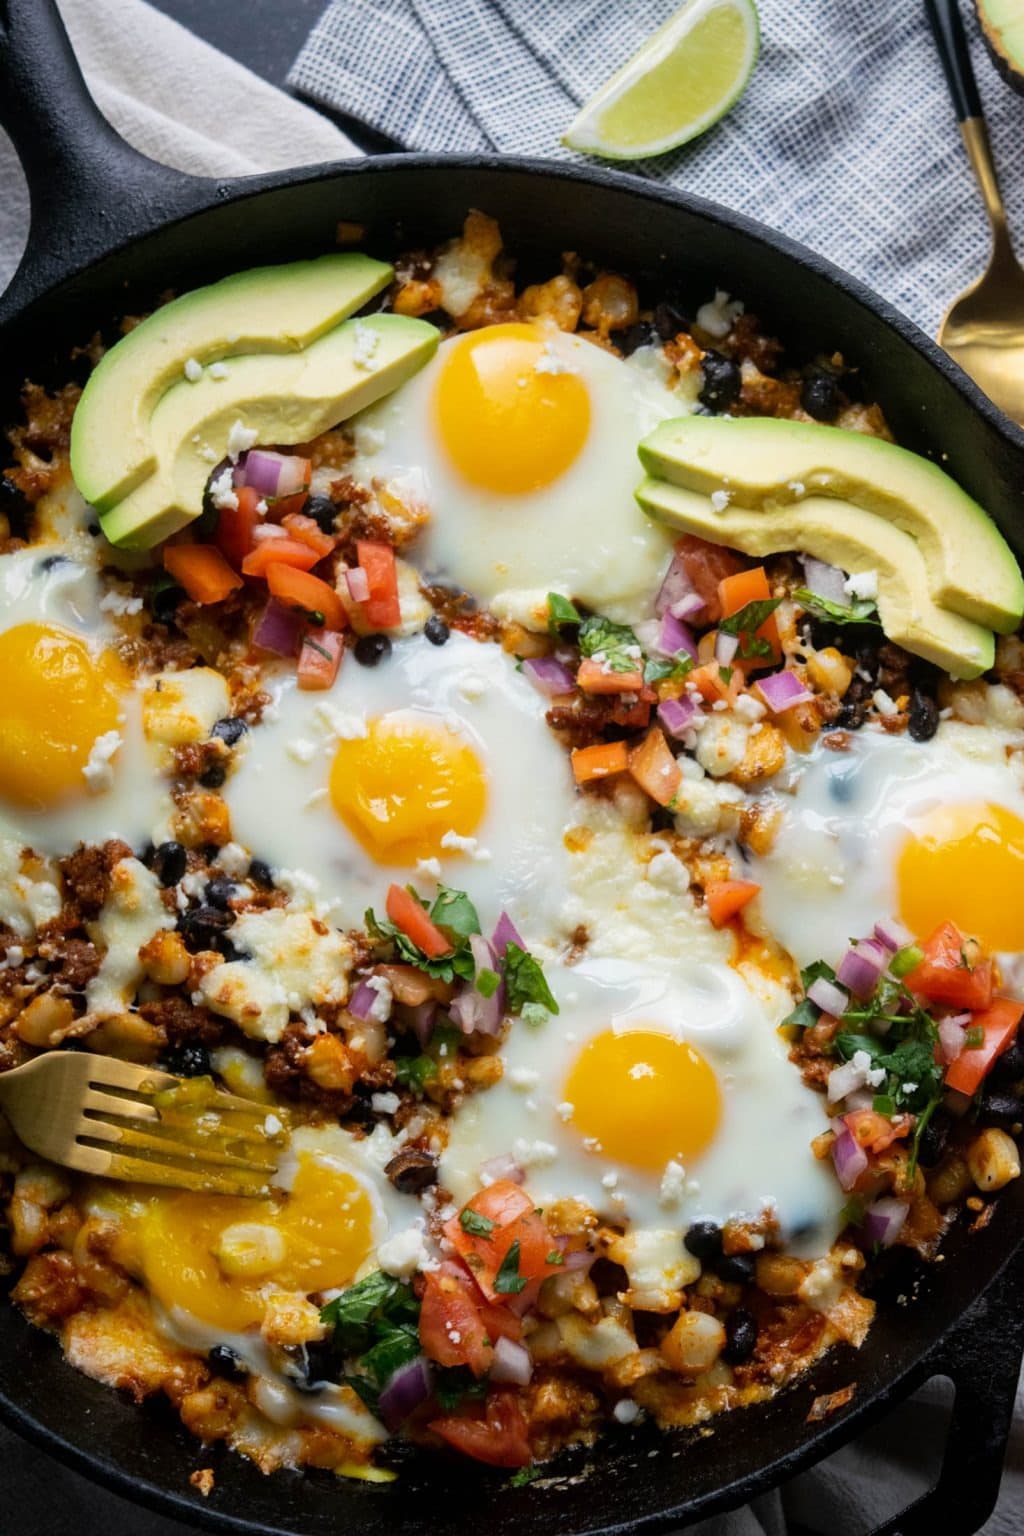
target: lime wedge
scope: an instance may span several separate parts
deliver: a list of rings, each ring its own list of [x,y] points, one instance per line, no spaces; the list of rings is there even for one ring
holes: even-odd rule
[[[758,16],[753,0],[689,0],[683,6],[583,108],[562,139],[568,147],[606,159],[641,159],[661,154],[696,137],[725,114],[742,93],[756,61],[759,42]]]

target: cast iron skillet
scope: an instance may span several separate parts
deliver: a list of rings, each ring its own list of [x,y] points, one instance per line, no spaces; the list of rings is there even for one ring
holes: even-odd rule
[[[472,206],[494,213],[523,267],[549,276],[562,249],[574,248],[647,281],[653,291],[673,286],[691,308],[718,284],[742,295],[799,359],[836,348],[861,369],[868,395],[881,401],[899,441],[933,455],[994,514],[1019,556],[1024,555],[1024,524],[1017,503],[1024,480],[1024,437],[906,320],[830,264],[735,213],[610,172],[496,158],[398,156],[226,182],[188,178],[137,155],[110,128],[89,98],[52,0],[0,0],[0,117],[17,145],[32,192],[32,229],[28,254],[0,306],[0,421],[17,416],[16,391],[25,376],[59,384],[68,374],[68,348],[170,286],[182,290],[242,267],[330,250],[339,217],[367,224],[367,245],[376,255],[449,236]],[[921,1269],[899,1254],[878,1284],[880,1316],[860,1353],[838,1348],[807,1383],[763,1407],[720,1417],[711,1437],[661,1436],[649,1427],[609,1434],[591,1455],[568,1459],[559,1485],[512,1489],[469,1462],[413,1462],[398,1482],[379,1487],[289,1472],[266,1479],[247,1462],[197,1445],[159,1405],[140,1409],[66,1367],[54,1342],[0,1305],[0,1412],[9,1423],[85,1473],[151,1506],[216,1530],[267,1536],[410,1536],[427,1528],[441,1536],[546,1536],[554,1526],[566,1536],[663,1531],[742,1503],[834,1449],[935,1373],[951,1376],[958,1390],[945,1463],[934,1493],[876,1531],[967,1536],[981,1525],[996,1497],[1024,1334],[1021,1295],[1024,1180],[1005,1192],[987,1229],[971,1234],[962,1220],[947,1242],[943,1263]],[[857,1382],[852,1406],[818,1424],[805,1422],[812,1397]],[[217,1469],[217,1487],[207,1503],[189,1490],[187,1473],[208,1464]]]

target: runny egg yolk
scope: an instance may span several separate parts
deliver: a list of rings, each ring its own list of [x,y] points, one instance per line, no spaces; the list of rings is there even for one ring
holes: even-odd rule
[[[583,1138],[593,1138],[605,1159],[659,1172],[673,1159],[685,1161],[699,1156],[712,1142],[721,1116],[721,1094],[715,1074],[703,1055],[692,1044],[652,1030],[640,1028],[617,1034],[609,1029],[591,1039],[576,1058],[565,1083],[564,1099],[572,1106],[571,1122]]]
[[[0,710],[0,798],[33,812],[51,809],[72,792],[87,792],[83,773],[97,738],[117,728],[122,711],[121,694],[129,680],[117,655],[109,650],[93,650],[81,638],[65,630],[38,623],[22,623],[0,634],[0,676],[3,680],[3,706]]]
[[[917,937],[927,937],[940,923],[951,920],[963,934],[977,938],[987,950],[1021,952],[1024,948],[1024,909],[1014,897],[1024,879],[1024,820],[999,805],[978,802],[942,805],[931,812],[915,829],[902,848],[898,861],[897,878],[900,917]]]
[[[367,1191],[349,1172],[320,1159],[302,1156],[288,1197],[260,1200],[191,1193],[152,1197],[139,1224],[139,1252],[147,1287],[165,1309],[178,1308],[210,1326],[236,1332],[259,1324],[265,1312],[265,1289],[307,1293],[349,1285],[373,1247],[373,1209]]]
[[[442,842],[449,831],[463,838],[473,835],[481,822],[486,804],[486,776],[477,753],[467,741],[436,720],[382,716],[369,721],[366,736],[339,742],[330,774],[330,799],[338,816],[377,864],[408,866],[423,858],[442,858],[458,851]]]
[[[590,423],[590,401],[586,386],[577,372],[559,370],[542,329],[525,324],[511,323],[488,327],[457,341],[449,348],[437,382],[434,404],[442,442],[453,465],[470,484],[498,493],[525,494],[555,482],[574,461],[587,439]]]

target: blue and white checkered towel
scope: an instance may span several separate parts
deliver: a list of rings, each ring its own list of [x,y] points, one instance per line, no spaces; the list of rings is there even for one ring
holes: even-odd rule
[[[933,334],[947,303],[981,272],[988,250],[988,227],[960,142],[920,0],[758,0],[763,32],[761,56],[745,94],[729,115],[700,139],[667,157],[630,168],[741,210],[815,248],[880,292]],[[288,83],[313,99],[350,114],[409,149],[570,156],[559,140],[580,106],[678,6],[681,0],[411,0],[331,0],[293,68]],[[1024,248],[1024,102],[999,80],[975,36],[975,63],[1011,216]]]

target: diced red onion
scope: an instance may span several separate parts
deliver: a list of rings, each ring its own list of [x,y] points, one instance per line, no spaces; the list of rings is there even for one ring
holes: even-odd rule
[[[408,1016],[414,1033],[420,1045],[424,1047],[429,1044],[435,1025],[439,1006],[436,1000],[428,999],[422,1003],[412,1006],[408,1010]]]
[[[549,697],[554,697],[572,692],[575,686],[575,678],[569,668],[552,656],[525,659],[522,670],[531,683],[543,694]]]
[[[504,1153],[493,1157],[480,1165],[479,1173],[483,1182],[492,1183],[502,1180],[507,1180],[521,1186],[525,1180],[525,1171],[511,1153]]]
[[[832,1069],[827,1079],[827,1096],[830,1106],[846,1099],[849,1094],[863,1087],[867,1080],[867,1067],[857,1066],[851,1059]]]
[[[967,1012],[958,1016],[947,1018],[938,1024],[938,1036],[944,1062],[950,1064],[958,1059],[964,1047],[965,1027],[971,1018]]]
[[[310,461],[298,455],[285,455],[269,450],[251,449],[236,468],[235,485],[246,485],[258,491],[262,495],[274,497],[292,495],[308,485],[311,465]],[[243,478],[237,478],[240,470]]]
[[[345,570],[345,577],[350,597],[354,602],[361,603],[368,601],[370,593],[367,574],[360,566]]]
[[[290,657],[297,655],[303,625],[302,615],[286,607],[275,599],[271,598],[263,609],[253,633],[253,644],[261,649],[283,656]]]
[[[819,596],[845,607],[851,607],[849,594],[845,590],[846,575],[842,570],[808,555],[803,555],[801,559],[804,567],[806,585],[809,590]]]
[[[868,1155],[854,1138],[848,1127],[839,1122],[843,1127],[838,1132],[832,1147],[832,1156],[838,1181],[845,1191],[850,1191],[859,1177],[868,1167]]]
[[[884,1197],[875,1201],[866,1211],[861,1224],[861,1230],[868,1242],[884,1247],[892,1246],[906,1222],[909,1210],[909,1202],[891,1197]]]
[[[784,669],[778,672],[759,678],[757,682],[757,686],[769,708],[775,714],[782,713],[798,704],[809,701],[813,696],[795,673],[788,669]]]
[[[566,1253],[562,1267],[564,1272],[580,1272],[588,1270],[596,1260],[597,1255],[588,1248],[570,1250]]]
[[[506,948],[509,943],[514,944],[518,949],[526,950],[526,944],[504,909],[500,915],[491,939],[491,943],[498,956],[504,959]]]
[[[679,555],[674,555],[655,600],[655,615],[659,618],[675,604],[688,597],[696,595],[682,559]],[[687,617],[681,614],[677,617]],[[700,607],[704,606],[701,600]]]
[[[739,637],[720,630],[716,636],[715,647],[715,659],[718,664],[725,667],[730,666],[739,647]]]
[[[864,997],[871,993],[877,985],[890,957],[887,951],[876,940],[862,940],[847,951],[837,970],[837,981],[858,997]]]
[[[378,1402],[379,1417],[389,1430],[396,1431],[429,1396],[431,1391],[431,1377],[429,1365],[425,1358],[421,1355],[401,1366],[394,1372],[381,1392]]]
[[[667,733],[674,738],[680,738],[693,728],[702,714],[701,706],[693,699],[687,698],[668,698],[660,702],[657,711],[658,719]]]
[[[706,609],[706,603],[697,593],[692,592],[671,603],[667,611],[674,617],[681,620],[687,620],[694,619]]]
[[[533,1369],[533,1362],[528,1350],[525,1346],[502,1335],[495,1341],[490,1376],[491,1381],[509,1383],[520,1386],[526,1386],[531,1380]]]
[[[826,978],[820,977],[813,982],[807,993],[808,999],[824,1013],[838,1018],[845,1012],[849,999],[844,991]]]
[[[874,925],[873,936],[884,948],[893,953],[907,946],[913,942],[913,934],[895,919],[886,919]]]
[[[667,610],[662,614],[656,649],[666,656],[674,656],[681,652],[691,657],[695,662],[698,658],[698,651],[696,642],[688,626]]]
[[[486,997],[473,985],[466,983],[453,1000],[448,1011],[465,1034],[477,1032],[494,1036],[499,1032],[504,1014],[505,992],[504,984],[500,982],[491,997]],[[477,973],[484,969],[497,970],[498,964],[494,949],[484,937],[480,934],[471,936],[469,941]]]
[[[361,981],[348,1000],[347,1006],[348,1012],[358,1019],[365,1021],[372,1016],[372,1010],[378,999],[378,993],[365,981]]]
[[[843,1102],[844,1112],[852,1112],[865,1109],[872,1109],[875,1095],[874,1091],[867,1087],[855,1090],[847,1095]]]

